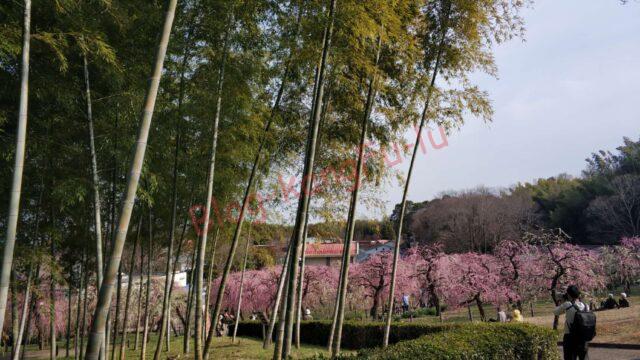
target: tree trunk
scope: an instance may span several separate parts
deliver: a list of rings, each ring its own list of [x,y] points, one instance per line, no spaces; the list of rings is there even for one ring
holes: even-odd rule
[[[104,266],[103,259],[103,242],[101,212],[101,201],[99,189],[99,182],[95,144],[94,124],[93,124],[90,82],[87,57],[83,52],[83,65],[84,73],[86,105],[89,134],[89,142],[92,170],[92,181],[94,201],[94,222],[96,238],[96,266],[97,282],[96,289],[99,289],[102,283]],[[100,355],[101,359],[104,359],[105,351],[104,341],[103,343]]]
[[[197,261],[197,254],[199,247],[199,243],[194,249],[191,262],[191,266],[189,288],[187,303],[185,329],[183,339],[183,352],[186,354],[190,352],[189,345],[190,345],[191,321],[193,310],[195,291],[195,275],[194,266]]]
[[[4,324],[9,287],[10,277],[12,267],[19,214],[19,209],[24,165],[27,125],[28,99],[29,69],[30,41],[31,7],[31,0],[24,0],[23,38],[21,68],[21,84],[19,110],[19,114],[16,137],[16,147],[15,160],[8,213],[8,217],[6,225],[6,237],[2,257],[2,266],[0,269],[0,327]]]
[[[475,300],[476,302],[477,308],[478,308],[481,320],[482,321],[486,321],[486,317],[484,309],[483,304],[479,296],[476,296]]]
[[[212,130],[212,142],[209,163],[208,177],[207,194],[203,226],[198,252],[196,271],[195,302],[196,311],[195,312],[195,360],[201,360],[206,359],[206,344],[204,351],[202,347],[202,339],[201,335],[204,330],[202,308],[203,310],[203,301],[202,297],[205,255],[213,192],[213,188],[215,171],[215,162],[218,134],[218,127],[220,118],[222,101],[222,92],[224,81],[225,68],[228,51],[229,34],[230,28],[226,32],[224,42],[222,60],[220,66],[216,97],[216,108]]]
[[[467,304],[468,316],[469,321],[472,322],[473,320],[471,309],[471,308],[470,304]]]
[[[304,233],[301,251],[301,255],[299,269],[299,273],[297,285],[297,297],[296,312],[295,337],[295,345],[297,349],[300,349],[300,325],[302,318],[302,310],[303,293],[305,266],[305,259],[306,245],[308,230],[309,207],[309,203],[308,201],[307,206],[305,218]],[[313,185],[312,183],[311,189],[313,189]],[[312,177],[313,180],[313,174]]]
[[[31,303],[29,306],[29,310],[27,314],[27,319],[25,333],[26,338],[24,342],[25,347],[21,355],[21,359],[25,359],[26,349],[26,345],[29,344],[31,337],[31,327],[32,319],[37,313],[38,296],[38,292],[34,291],[31,298]],[[33,288],[38,290],[40,283],[40,264],[36,265],[35,275],[33,281]]]
[[[133,349],[135,352],[138,348],[140,332],[139,330],[141,321],[142,307],[143,279],[142,272],[143,274],[144,258],[144,247],[142,243],[140,243],[140,259],[139,274],[138,299],[138,303],[136,317],[137,317],[135,331],[134,347]],[[149,254],[146,255],[149,256]]]
[[[84,255],[84,282],[85,286],[84,290],[83,309],[81,328],[82,328],[81,334],[80,359],[86,358],[86,349],[84,345],[84,342],[86,330],[86,320],[88,309],[88,290],[89,272],[87,268],[87,259]]]
[[[205,339],[205,335],[207,334],[207,326],[206,322],[209,317],[209,313],[211,290],[213,282],[213,275],[215,267],[215,262],[216,248],[218,240],[219,232],[219,226],[216,226],[216,230],[212,246],[210,261],[207,278],[207,284],[206,289],[204,311],[203,309],[204,317],[204,322],[203,330],[201,334],[202,339]],[[213,320],[209,322],[212,323],[208,326],[212,327]]]
[[[72,291],[70,283],[68,285],[67,300],[68,298],[67,318],[66,337],[65,354],[65,358],[69,358],[70,350],[71,317],[72,309],[71,301],[72,299]]]
[[[239,293],[238,297],[234,328],[233,332],[232,343],[235,343],[239,321],[241,313],[242,299],[244,284],[244,279],[249,252],[251,239],[248,235],[245,250],[245,254],[243,262],[240,283]]]
[[[170,223],[169,240],[169,244],[165,275],[165,281],[163,302],[161,314],[161,324],[158,336],[158,340],[154,354],[154,360],[158,360],[160,355],[164,333],[169,331],[168,327],[169,323],[168,319],[170,295],[173,277],[171,273],[172,267],[172,258],[175,235],[177,214],[177,187],[179,159],[179,153],[181,145],[182,131],[181,122],[183,121],[182,116],[182,105],[184,100],[185,88],[185,74],[189,57],[190,45],[190,40],[192,29],[187,30],[187,44],[185,45],[181,67],[178,103],[178,118],[176,122],[176,140],[174,150],[173,177],[172,182],[172,207]],[[169,341],[167,341],[167,347],[169,347]]]
[[[235,254],[236,249],[239,242],[247,208],[248,207],[252,189],[257,177],[257,172],[262,158],[262,154],[268,138],[268,134],[276,114],[279,110],[280,104],[290,69],[290,64],[293,51],[290,50],[286,63],[279,88],[267,122],[264,129],[263,135],[256,153],[248,181],[245,190],[241,207],[239,213],[231,244],[231,246],[220,282],[212,319],[212,324],[216,323],[221,311],[223,295],[225,290],[228,276]],[[215,328],[213,324],[209,330],[204,352],[204,357],[207,357],[210,344]],[[295,34],[293,35],[294,43],[297,36],[301,19],[301,7],[299,4]]]
[[[295,320],[296,282],[299,270],[297,261],[300,257],[301,247],[304,234],[304,224],[306,220],[306,215],[305,210],[310,199],[310,193],[311,179],[314,165],[319,126],[321,115],[322,102],[324,89],[324,76],[327,65],[327,60],[330,47],[334,21],[336,0],[331,0],[329,12],[329,22],[325,31],[322,48],[322,57],[320,63],[319,69],[315,103],[313,104],[312,119],[310,119],[304,168],[302,174],[303,183],[302,181],[294,231],[292,250],[292,260],[289,265],[288,287],[285,325],[284,344],[282,354],[275,354],[274,358],[277,360],[289,357],[291,350],[293,327]]]
[[[33,276],[33,267],[30,267],[27,278],[22,310],[21,318],[19,326],[19,330],[16,338],[14,339],[13,360],[18,360],[20,357],[20,350],[22,345],[22,341],[26,323],[29,316],[31,285]]]
[[[125,242],[143,163],[146,146],[161,75],[174,17],[177,0],[168,0],[163,28],[157,50],[153,73],[146,96],[143,114],[130,173],[128,177],[128,182],[118,225],[118,229],[113,248],[113,252],[110,258],[101,287],[91,328],[91,332],[87,349],[87,357],[91,360],[98,359],[100,347],[104,339],[104,333],[116,276]]]
[[[115,314],[113,322],[113,329],[112,327],[113,336],[111,341],[112,345],[111,356],[111,360],[115,360],[116,346],[119,325],[120,313],[121,296],[122,282],[122,265],[118,272],[117,284],[116,297]],[[125,323],[126,323],[126,318],[124,319]]]
[[[285,256],[285,261],[282,267],[282,270],[278,282],[278,286],[271,316],[269,322],[268,329],[263,340],[263,349],[265,349],[271,344],[275,327],[276,322],[278,318],[278,314],[281,313],[280,309],[280,305],[285,284],[288,270],[288,265],[290,261],[291,251],[291,245],[289,245],[287,252]]]
[[[85,88],[87,118],[89,131],[89,141],[92,172],[92,182],[94,202],[94,218],[96,250],[96,261],[97,289],[101,286],[103,278],[103,270],[104,266],[103,261],[102,237],[101,202],[99,187],[99,181],[97,162],[97,157],[96,153],[94,127],[92,113],[92,106],[88,62],[85,54],[83,52],[83,61]]]
[[[427,93],[415,144],[412,155],[404,187],[398,223],[398,229],[396,233],[397,238],[394,247],[392,270],[387,308],[391,310],[394,306],[395,289],[398,260],[400,255],[400,248],[402,240],[402,233],[405,214],[407,197],[416,157],[421,141],[421,137],[422,131],[426,122],[431,98],[440,65],[445,39],[446,32],[451,4],[450,0],[446,0],[447,4],[447,8],[442,10],[444,19],[443,18],[442,32],[437,53],[432,78]],[[386,321],[383,340],[383,347],[388,347],[392,316],[387,316]]]
[[[16,280],[16,272],[14,269],[11,273],[11,301],[11,310],[12,324],[11,329],[12,333],[12,342],[11,347],[12,351],[11,355],[15,354],[16,348],[16,341],[18,338],[20,323],[18,301],[18,288]]]
[[[56,319],[56,314],[55,307],[56,303],[55,294],[55,277],[53,271],[50,270],[50,303],[49,307],[50,339],[50,359],[57,359],[57,337],[55,325]],[[55,260],[55,246],[53,237],[51,237],[50,242],[50,251],[51,249],[52,262],[56,261]],[[53,263],[52,263],[50,268],[53,268]]]
[[[133,284],[133,277],[135,265],[135,260],[137,247],[140,242],[142,226],[143,224],[143,217],[141,213],[138,223],[137,228],[137,233],[134,242],[133,247],[133,251],[131,257],[129,268],[129,276],[127,286],[127,290],[125,302],[125,306],[123,320],[123,326],[120,347],[120,354],[119,359],[124,360],[125,358],[126,345],[128,330],[128,324],[130,304],[132,292]],[[115,347],[115,340],[114,345]]]
[[[149,334],[150,309],[151,283],[151,262],[152,252],[153,230],[153,221],[151,209],[149,209],[149,227],[147,255],[147,279],[145,301],[144,321],[143,330],[143,335],[141,347],[141,351],[140,360],[146,360],[146,352]]]
[[[79,360],[81,351],[80,344],[80,338],[82,335],[80,330],[82,325],[80,321],[81,315],[82,295],[84,283],[85,262],[86,262],[85,257],[86,255],[83,249],[83,259],[81,263],[80,272],[80,276],[79,278],[80,282],[78,290],[77,302],[76,307],[76,324],[75,328],[74,351],[74,360]]]
[[[339,356],[341,345],[342,327],[344,322],[344,318],[350,261],[350,250],[354,237],[356,213],[359,191],[364,163],[364,155],[369,119],[375,102],[376,90],[377,70],[370,78],[363,119],[356,166],[356,171],[351,199],[350,211],[347,222],[347,235],[344,243],[340,281],[336,298],[337,320],[335,334],[331,351],[332,357]],[[374,63],[377,69],[381,48],[381,34],[378,38],[377,47]]]
[[[282,305],[278,317],[278,330],[276,336],[276,341],[274,345],[274,359],[281,358],[284,344],[285,327],[286,325],[284,320],[285,316],[284,315],[286,311],[287,305],[289,288],[286,285],[283,290],[283,294]],[[287,281],[288,283],[290,267],[285,275],[285,285]],[[293,250],[292,249],[288,255],[290,257],[294,256],[293,255]],[[293,262],[293,260],[289,258],[289,263]],[[276,314],[273,315],[276,316]]]
[[[173,268],[171,276],[172,278],[171,283],[173,283],[177,269],[177,264],[183,247],[186,230],[188,223],[188,219],[186,216],[182,228],[182,230],[178,246],[173,264]],[[169,303],[167,311],[167,323],[171,325],[171,302],[173,290],[173,285],[169,290]],[[169,332],[167,332],[167,351],[170,351],[169,344],[170,343]],[[189,207],[191,207],[193,200],[193,196],[189,203]],[[177,337],[177,334],[174,328],[174,333]],[[186,323],[185,325],[185,333],[186,331]],[[193,187],[192,189],[192,195],[193,193]],[[186,297],[189,298],[189,295]]]

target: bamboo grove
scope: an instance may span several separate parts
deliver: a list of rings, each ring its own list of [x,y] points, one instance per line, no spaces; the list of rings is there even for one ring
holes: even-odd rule
[[[125,358],[127,332],[135,332],[135,347],[159,360],[168,349],[170,337],[184,336],[183,351],[198,360],[217,357],[211,345],[231,271],[274,264],[280,253],[266,250],[267,246],[281,250],[283,268],[264,346],[276,331],[273,359],[287,358],[299,343],[304,252],[309,220],[325,219],[346,221],[346,244],[354,237],[355,220],[363,206],[376,206],[379,185],[400,176],[406,189],[400,203],[405,204],[416,152],[425,127],[457,130],[465,120],[491,121],[492,109],[488,94],[473,83],[473,73],[497,74],[492,55],[493,45],[524,35],[519,10],[528,3],[523,0],[289,0],[198,0],[136,1],[24,0],[0,4],[0,137],[2,141],[2,203],[0,222],[4,239],[0,283],[0,318],[5,334],[10,334],[13,359],[20,358],[22,341],[34,338],[32,319],[46,319],[50,329],[38,341],[51,343],[51,358],[56,357],[56,341],[65,337],[67,355],[72,347],[77,359]],[[349,270],[348,261],[343,262],[328,346],[334,355],[339,354]],[[407,176],[385,166],[385,149],[399,143],[412,158]],[[189,268],[189,292],[175,294],[172,285],[179,263]],[[268,230],[279,224],[292,225],[278,238]],[[290,191],[272,191],[293,173]],[[184,330],[180,334],[171,327],[176,316],[183,320]],[[152,328],[157,328],[157,342],[146,344]],[[152,286],[153,273],[163,273],[165,280]],[[419,128],[416,143],[404,136]],[[402,242],[396,241],[394,265]],[[393,306],[393,281],[388,306]],[[402,214],[396,232],[402,234]],[[381,344],[388,344],[388,327]],[[159,306],[149,307],[154,295]],[[383,151],[370,151],[369,143]]]

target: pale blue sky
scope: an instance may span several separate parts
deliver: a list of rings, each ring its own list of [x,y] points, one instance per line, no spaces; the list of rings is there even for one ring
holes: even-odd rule
[[[633,0],[625,6],[616,0],[540,0],[524,12],[527,30],[525,42],[517,40],[499,46],[494,52],[499,70],[499,80],[478,75],[477,82],[490,94],[495,110],[494,122],[486,125],[471,117],[460,132],[450,135],[448,147],[418,157],[409,195],[410,200],[419,201],[430,199],[442,191],[467,189],[482,185],[493,187],[505,187],[520,182],[566,173],[579,175],[589,154],[599,149],[613,149],[622,143],[622,136],[640,138],[640,2]],[[386,186],[386,214],[401,198],[401,187],[395,182]],[[361,208],[361,216],[380,217],[382,212]],[[400,166],[402,172],[407,166]]]

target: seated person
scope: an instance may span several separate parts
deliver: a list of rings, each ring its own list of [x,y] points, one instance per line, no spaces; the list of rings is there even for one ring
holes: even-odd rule
[[[618,307],[618,305],[614,298],[613,294],[609,293],[611,294],[608,294],[608,298],[602,303],[602,308],[605,309],[614,309]]]
[[[521,322],[523,321],[523,317],[520,311],[517,308],[513,310],[512,315],[512,321],[515,322]]]
[[[304,312],[303,319],[304,320],[311,320],[313,319],[310,308],[307,307]]]
[[[621,296],[620,300],[619,298],[618,306],[621,308],[625,308],[630,306],[629,302],[627,298],[627,294],[623,292],[623,293],[620,294]]]

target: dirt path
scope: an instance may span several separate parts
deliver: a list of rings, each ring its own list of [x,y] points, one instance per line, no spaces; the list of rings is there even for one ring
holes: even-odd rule
[[[597,335],[593,342],[606,343],[633,344],[640,344],[640,304],[634,303],[630,308],[601,311],[596,312],[597,318]],[[525,317],[525,321],[538,325],[547,326],[552,326],[553,318],[549,311],[547,315],[530,318]],[[561,329],[564,322],[564,316],[561,316],[560,323]],[[616,360],[616,358],[610,358],[606,360]]]

